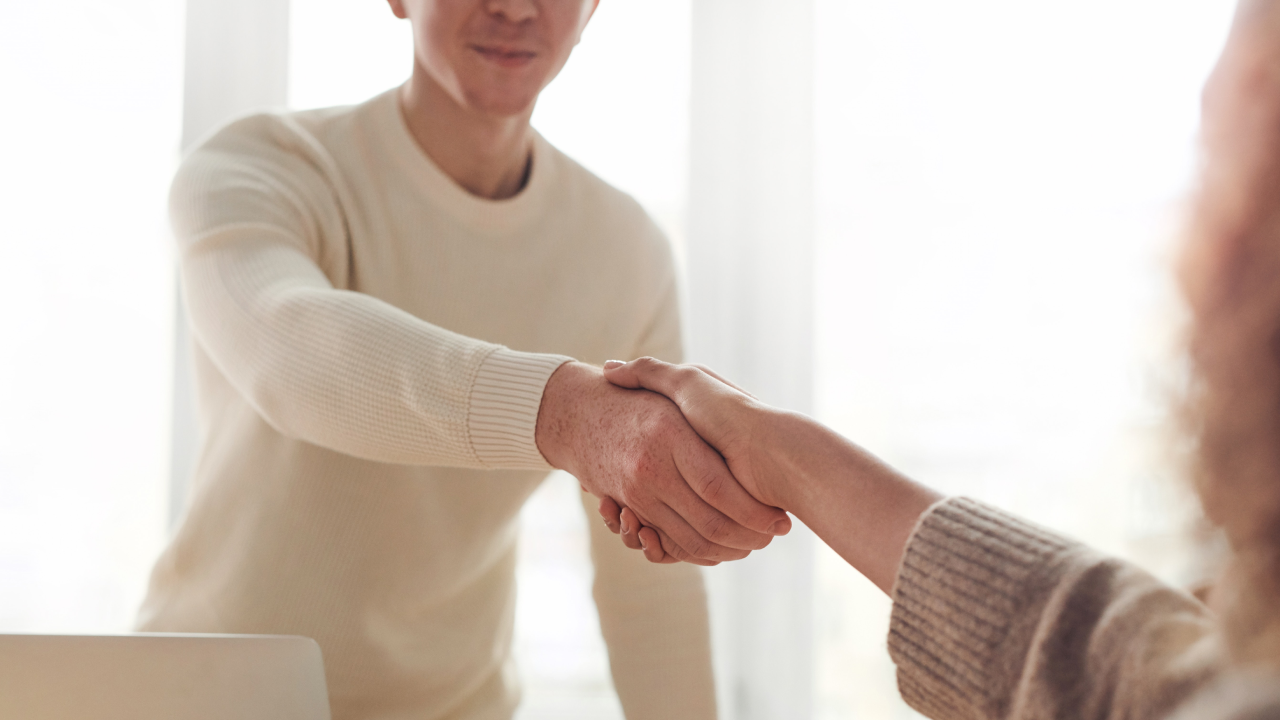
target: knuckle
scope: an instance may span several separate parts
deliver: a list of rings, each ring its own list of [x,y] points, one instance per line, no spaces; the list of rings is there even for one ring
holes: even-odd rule
[[[691,555],[702,558],[709,558],[712,554],[712,544],[701,538],[691,538],[687,544],[686,549]]]
[[[713,471],[703,471],[695,477],[698,494],[709,503],[715,505],[717,501],[721,500],[726,490],[726,480],[721,473]]]
[[[628,454],[623,463],[624,476],[622,480],[623,486],[629,491],[637,491],[647,484],[647,480],[653,477],[657,470],[658,465],[653,456],[647,452],[639,451]]]
[[[668,555],[680,561],[687,561],[693,556],[682,547],[673,544],[671,548],[666,550]]]
[[[703,520],[700,531],[703,536],[709,540],[716,542],[724,539],[730,534],[728,525],[725,518],[719,514],[711,513]]]

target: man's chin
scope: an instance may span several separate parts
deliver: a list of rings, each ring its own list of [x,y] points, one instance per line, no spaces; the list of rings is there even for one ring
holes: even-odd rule
[[[480,92],[469,95],[468,104],[474,109],[487,115],[503,117],[516,117],[528,115],[537,101],[538,92],[511,92]]]

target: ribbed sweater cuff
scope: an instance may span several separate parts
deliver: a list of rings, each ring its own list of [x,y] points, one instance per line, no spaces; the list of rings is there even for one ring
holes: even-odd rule
[[[1051,591],[1065,557],[1078,544],[1001,511],[964,497],[942,501],[925,513],[909,541],[894,588],[888,651],[898,668],[899,689],[908,704],[932,718],[986,717],[1003,705],[1019,675],[1030,643],[1034,616]]]
[[[551,469],[549,465],[538,450],[535,439],[536,423],[543,392],[550,377],[562,364],[573,359],[565,356],[519,352],[500,347],[486,357],[478,370],[471,390],[468,427],[471,443],[476,455],[485,467],[519,469]]]

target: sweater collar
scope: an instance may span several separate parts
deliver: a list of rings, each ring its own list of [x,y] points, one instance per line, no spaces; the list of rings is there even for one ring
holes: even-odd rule
[[[397,164],[438,208],[472,231],[495,235],[512,233],[528,226],[539,218],[546,208],[546,198],[555,181],[554,155],[549,145],[541,135],[533,130],[532,159],[529,177],[524,188],[512,198],[493,200],[474,195],[462,187],[442,170],[418,144],[411,134],[400,108],[398,88],[385,92],[374,100],[375,109],[389,152]]]

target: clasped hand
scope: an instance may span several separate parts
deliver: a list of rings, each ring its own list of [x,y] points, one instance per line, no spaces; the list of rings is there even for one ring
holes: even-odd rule
[[[647,558],[655,562],[685,561],[706,566],[741,558],[791,530],[788,514],[760,500],[760,488],[754,486],[746,453],[739,451],[750,439],[715,421],[720,404],[706,402],[708,390],[677,385],[677,377],[684,372],[705,372],[688,366],[672,366],[648,358],[626,364],[615,363],[606,371],[579,363],[566,363],[548,380],[537,422],[537,445],[550,464],[573,474],[585,490],[600,498],[608,526],[630,547],[644,550]],[[750,397],[723,383],[712,381],[734,394],[728,400]],[[637,392],[642,387],[656,392]]]

